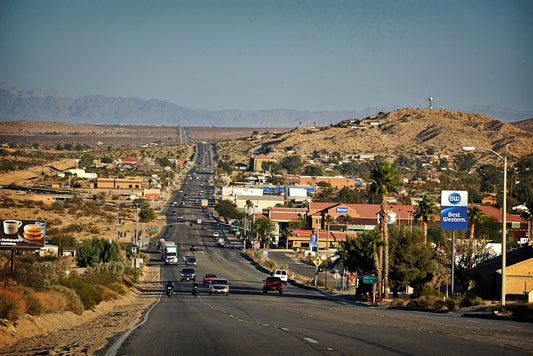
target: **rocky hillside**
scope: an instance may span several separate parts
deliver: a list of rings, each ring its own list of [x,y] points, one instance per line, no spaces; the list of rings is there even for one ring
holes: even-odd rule
[[[250,139],[236,142],[219,144],[219,154],[226,154],[237,161],[247,162],[250,156],[259,153],[261,148],[270,150],[269,156],[276,157],[288,154],[309,155],[324,149],[331,153],[337,151],[342,154],[382,156],[391,159],[403,154],[409,156],[426,153],[428,149],[433,149],[435,153],[453,156],[461,152],[462,146],[475,146],[489,148],[512,160],[533,153],[533,134],[511,124],[492,119],[484,115],[445,110],[401,109],[393,112],[383,113],[360,120],[349,120],[324,128],[303,127],[295,129],[288,133],[273,137],[265,137],[254,140]],[[486,155],[487,162],[499,159],[494,155]]]

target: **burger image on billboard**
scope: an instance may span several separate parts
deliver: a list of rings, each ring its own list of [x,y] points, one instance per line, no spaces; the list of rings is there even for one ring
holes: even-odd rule
[[[42,233],[43,231],[43,227],[39,225],[35,224],[29,224],[24,226],[24,238],[27,240],[38,240],[42,239],[43,235]]]

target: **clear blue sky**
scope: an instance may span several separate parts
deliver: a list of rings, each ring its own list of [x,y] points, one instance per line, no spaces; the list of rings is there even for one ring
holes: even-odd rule
[[[436,108],[460,108],[475,105],[497,104],[521,110],[533,110],[533,0],[381,1],[301,1],[217,0],[213,1],[53,0],[0,0],[0,79],[24,88],[59,92],[67,96],[81,96],[89,94],[164,100],[189,108],[232,109],[362,110],[369,107],[425,107],[428,95],[434,97]]]

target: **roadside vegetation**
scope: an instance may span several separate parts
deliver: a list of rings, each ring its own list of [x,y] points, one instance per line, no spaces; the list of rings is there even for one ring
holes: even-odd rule
[[[77,247],[77,258],[69,257],[41,257],[31,254],[17,255],[15,271],[11,270],[10,259],[5,255],[0,256],[0,318],[14,321],[25,313],[35,316],[47,313],[54,313],[68,311],[78,314],[91,309],[103,301],[115,299],[126,294],[137,278],[142,275],[142,269],[136,270],[131,268],[131,256],[129,244],[123,244],[119,246],[116,242],[110,242],[104,239],[94,238],[86,241]],[[149,256],[141,253],[144,262],[148,262]],[[79,266],[85,267],[80,270]]]

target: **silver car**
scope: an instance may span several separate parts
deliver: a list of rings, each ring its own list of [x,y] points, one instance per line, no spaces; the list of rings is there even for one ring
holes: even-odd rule
[[[211,280],[209,287],[209,295],[216,294],[222,294],[229,295],[229,284],[227,280],[222,278],[218,278]]]

